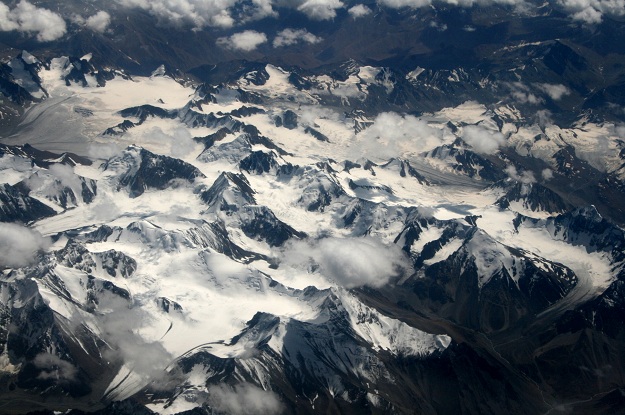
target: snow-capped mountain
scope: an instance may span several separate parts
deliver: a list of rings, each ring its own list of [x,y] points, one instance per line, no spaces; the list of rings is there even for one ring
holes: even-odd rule
[[[484,14],[447,4],[397,9],[381,1],[335,7],[336,31],[322,17],[329,9],[272,5],[274,13],[303,14],[315,22],[317,33],[276,31],[271,14],[250,18],[261,2],[237,3],[226,12],[241,18],[261,39],[254,60],[241,59],[231,46],[239,41],[232,32],[213,40],[224,56],[201,46],[216,33],[195,26],[193,42],[172,45],[179,26],[189,24],[183,12],[175,25],[155,7],[118,5],[108,13],[110,28],[87,37],[81,30],[101,22],[78,14],[96,12],[99,2],[67,2],[75,17],[60,41],[9,55],[0,65],[0,404],[7,413],[62,411],[127,414],[356,413],[617,413],[623,403],[625,220],[625,133],[622,96],[622,47],[605,50],[596,45],[610,33],[622,33],[618,15],[604,11],[605,24],[587,39],[570,27],[549,27],[573,6],[528,3],[517,10],[524,27],[501,15],[508,5],[492,4]],[[350,46],[361,17],[375,27]],[[545,27],[536,39],[522,38],[533,27]],[[160,31],[139,23],[157,16]],[[396,30],[420,35],[402,42]],[[27,5],[9,5],[9,19]],[[283,44],[302,49],[278,54]],[[129,39],[126,30],[138,27],[136,39]],[[375,37],[387,30],[388,46]],[[155,41],[168,33],[172,43]]]

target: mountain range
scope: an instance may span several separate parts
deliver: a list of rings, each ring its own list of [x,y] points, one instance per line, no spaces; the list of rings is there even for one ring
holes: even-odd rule
[[[622,44],[625,8],[618,2],[396,1],[201,1],[20,1],[0,3],[0,272],[0,412],[11,414],[242,414],[247,413],[614,414],[625,408],[625,320],[625,51]]]

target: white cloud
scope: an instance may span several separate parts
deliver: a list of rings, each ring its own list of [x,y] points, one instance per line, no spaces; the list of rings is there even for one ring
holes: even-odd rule
[[[248,1],[234,0],[115,0],[120,4],[127,7],[144,9],[162,21],[171,24],[181,26],[191,26],[197,29],[201,29],[205,27],[215,27],[228,28],[237,24],[261,19],[267,17],[278,17],[273,7],[274,1],[270,0],[254,0]]]
[[[45,379],[43,380],[52,379],[58,381],[70,381],[75,380],[78,370],[76,367],[67,361],[61,359],[57,356],[49,353],[41,353],[34,358],[33,363],[37,368],[42,370],[38,376],[38,379]]]
[[[86,19],[85,23],[86,27],[96,32],[103,33],[107,30],[111,22],[111,18],[110,14],[105,11],[100,11],[94,15],[93,15]]]
[[[605,135],[593,136],[595,137],[590,136],[586,137],[583,148],[577,148],[575,152],[576,156],[583,160],[587,161],[592,166],[598,170],[603,172],[607,170],[606,159],[614,155],[616,149],[611,144],[611,140]]]
[[[252,0],[252,4],[255,6],[252,10],[250,14],[243,20],[259,20],[263,18],[269,17],[273,17],[277,18],[278,14],[273,8],[273,0]]]
[[[208,387],[209,397],[208,402],[215,410],[232,415],[261,414],[271,415],[281,413],[284,409],[283,405],[275,393],[271,391],[266,391],[251,384],[246,383],[242,383],[231,388],[227,385],[216,385]]]
[[[133,136],[134,143],[143,147],[150,148],[165,148],[169,147],[167,154],[177,158],[182,158],[188,155],[199,146],[193,139],[192,135],[188,128],[184,127],[178,126],[164,130],[162,128],[155,126]]]
[[[386,245],[374,238],[338,238],[330,237],[311,242],[299,241],[289,244],[283,252],[281,262],[285,263],[294,267],[307,267],[310,263],[317,264],[322,275],[347,288],[353,288],[363,286],[380,287],[388,283],[389,279],[404,272],[411,267],[404,254],[397,245]]]
[[[19,24],[12,19],[11,12],[8,6],[3,3],[0,3],[0,31],[10,31],[19,29]]]
[[[352,7],[348,10],[348,13],[355,19],[360,18],[372,13],[372,10],[368,7],[364,5],[360,4],[359,4]]]
[[[114,361],[122,361],[128,366],[144,385],[138,385],[140,387],[152,382],[156,385],[166,376],[165,369],[174,357],[167,351],[159,341],[145,338],[141,335],[142,329],[153,323],[151,314],[138,307],[134,307],[125,299],[117,295],[102,291],[98,297],[98,309],[101,315],[101,337],[113,349],[105,353],[105,358]]]
[[[599,23],[603,20],[604,16],[617,17],[625,16],[625,0],[558,0],[558,4],[570,15],[573,20],[579,21],[589,25],[594,25]]]
[[[260,45],[267,42],[267,36],[263,33],[251,30],[247,30],[228,37],[217,38],[217,44],[222,47],[227,49],[244,51],[247,52],[254,50]]]
[[[51,165],[48,170],[54,176],[61,182],[63,186],[68,187],[75,191],[81,192],[82,188],[82,183],[79,178],[75,173],[73,167],[65,164],[56,163]]]
[[[504,145],[506,141],[503,135],[497,131],[491,131],[481,126],[472,125],[464,127],[462,139],[473,148],[476,152],[486,154],[493,154],[498,150],[500,146]]]
[[[431,21],[430,23],[430,27],[434,28],[441,32],[443,32],[447,30],[448,28],[447,24],[436,22],[438,21]]]
[[[618,17],[625,16],[625,0],[557,0],[555,3],[561,7],[568,14],[571,19],[591,25],[597,24],[601,22],[605,16]],[[511,6],[521,12],[529,10],[533,7],[531,2],[523,0],[439,0],[440,3],[444,3],[452,6],[465,7],[472,7],[476,5],[485,6],[497,4]],[[406,7],[415,9],[430,6],[434,3],[434,0],[378,0],[379,5],[397,9]]]
[[[559,84],[540,83],[535,85],[544,92],[553,100],[560,100],[563,96],[571,94],[571,92],[565,85]]]
[[[238,2],[235,0],[215,0],[213,1],[201,0],[115,0],[120,4],[127,7],[144,9],[164,22],[175,25],[190,25],[196,28],[203,28],[208,26],[219,27],[229,27],[233,26],[235,22],[230,13],[229,9]]]
[[[378,0],[379,4],[392,8],[402,8],[406,7],[415,8],[419,8],[427,6],[431,4],[431,0]]]
[[[534,105],[543,103],[543,100],[539,97],[532,93],[529,87],[520,82],[513,82],[505,84],[510,90],[512,98],[519,103],[525,104],[529,103]]]
[[[40,233],[18,224],[10,223],[0,223],[0,267],[9,267],[9,268],[26,266],[32,264],[35,260],[37,253],[49,246],[50,242],[49,238],[44,238]]]
[[[12,10],[3,3],[0,3],[0,31],[18,31],[31,34],[36,34],[36,39],[41,42],[46,42],[60,39],[67,31],[65,20],[58,14],[43,8],[39,8],[25,0],[21,0]]]
[[[228,28],[234,26],[235,22],[227,10],[220,10],[219,12],[212,16],[208,19],[208,23],[203,23],[196,20],[195,23],[196,28],[201,28],[206,25],[224,28]]]
[[[120,153],[122,150],[118,145],[112,142],[104,143],[100,143],[94,142],[89,144],[88,153],[89,157],[97,159],[108,159]]]
[[[553,172],[551,169],[547,168],[541,172],[541,175],[544,181],[547,181],[552,179],[553,177]]]
[[[311,19],[316,20],[330,20],[336,18],[336,10],[343,7],[345,5],[339,0],[306,0],[296,8]]]
[[[302,106],[299,115],[299,121],[302,125],[315,127],[317,126],[316,122],[318,118],[319,119],[332,120],[338,122],[341,120],[341,114],[333,110],[333,109],[316,105],[311,105],[307,106]]]
[[[40,170],[29,176],[25,181],[26,186],[32,191],[44,196],[51,198],[57,197],[61,189],[56,183],[57,180],[64,189],[66,187],[72,190],[75,195],[79,196],[83,190],[83,184],[78,175],[76,175],[72,166],[58,163],[48,166],[47,175],[45,170]]]
[[[603,19],[603,14],[599,11],[591,7],[589,7],[575,13],[571,16],[573,20],[580,21],[590,25],[593,25],[601,23]]]
[[[443,3],[454,6],[465,7],[472,7],[476,5],[486,6],[495,4],[499,4],[513,6],[520,8],[524,7],[527,3],[523,0],[439,0]],[[435,2],[432,0],[378,0],[379,4],[395,9],[408,7],[414,9],[430,6]]]
[[[273,42],[274,47],[290,46],[299,43],[303,43],[312,44],[319,43],[322,39],[316,36],[309,32],[305,29],[294,29],[288,28],[279,32]]]
[[[91,206],[88,218],[94,221],[105,222],[114,220],[123,213],[118,205],[117,206],[115,195],[106,194],[99,191],[98,196],[94,203]]]
[[[538,125],[543,128],[553,124],[552,113],[548,110],[544,109],[542,110],[538,110],[535,115],[535,120]]]
[[[359,139],[356,144],[365,157],[373,157],[386,159],[394,157],[399,157],[408,153],[418,153],[431,150],[442,144],[442,131],[429,126],[426,121],[410,115],[403,116],[396,113],[386,112],[378,115],[371,126],[358,135]]]
[[[536,183],[536,179],[532,171],[523,171],[519,173],[514,165],[508,165],[505,170],[505,171],[511,179],[524,184],[531,184]]]

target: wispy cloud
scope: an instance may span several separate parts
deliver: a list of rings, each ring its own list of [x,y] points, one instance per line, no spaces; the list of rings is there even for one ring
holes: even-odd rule
[[[543,103],[543,99],[535,95],[530,88],[526,85],[520,82],[513,82],[504,84],[510,89],[510,94],[513,100],[518,103],[525,104],[531,104],[535,105]]]
[[[50,240],[44,237],[39,233],[24,226],[18,224],[8,223],[0,223],[0,268],[9,267],[9,268],[26,266],[33,263],[38,252],[49,246]]]
[[[79,370],[74,365],[67,361],[61,359],[57,356],[49,353],[41,353],[34,358],[33,363],[41,371],[38,376],[38,378],[43,380],[52,379],[59,381],[74,381]]]
[[[556,101],[562,99],[566,95],[571,94],[571,90],[564,85],[560,84],[539,83],[535,86],[547,94],[551,99]]]
[[[276,394],[271,391],[266,391],[248,383],[242,383],[233,387],[226,385],[217,385],[209,387],[209,404],[217,411],[233,415],[256,414],[262,414],[271,415],[281,413],[284,408],[282,403],[278,398]]]
[[[108,359],[124,362],[142,382],[146,383],[161,379],[166,375],[164,370],[174,357],[155,339],[147,339],[140,335],[141,328],[149,326],[151,317],[148,312],[139,307],[134,307],[127,300],[116,295],[103,292],[98,296],[98,308],[101,314],[101,320],[102,338],[113,348],[106,354]]]

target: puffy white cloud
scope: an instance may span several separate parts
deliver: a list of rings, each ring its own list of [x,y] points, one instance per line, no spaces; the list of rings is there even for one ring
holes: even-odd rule
[[[563,96],[571,94],[571,92],[565,85],[559,84],[540,83],[535,85],[544,92],[553,100],[560,100]]]
[[[603,14],[598,10],[591,7],[588,7],[584,9],[575,13],[571,16],[573,20],[580,21],[590,25],[598,24],[602,22],[603,18]]]
[[[536,183],[536,179],[532,171],[523,171],[519,173],[514,165],[508,165],[505,170],[505,171],[511,179],[524,184],[531,184]]]
[[[107,30],[111,22],[111,18],[110,14],[105,11],[100,11],[86,19],[85,24],[86,27],[96,32],[103,33]]]
[[[368,7],[364,5],[360,4],[358,4],[348,9],[348,14],[355,19],[360,18],[372,13],[372,10]]]
[[[551,169],[547,168],[541,172],[541,175],[544,181],[547,181],[552,179],[553,177],[553,172]]]
[[[38,252],[49,246],[50,242],[49,238],[44,238],[40,233],[18,224],[10,223],[0,223],[0,268],[5,267],[13,268],[14,267],[21,267],[29,265],[34,261]]]
[[[336,18],[336,10],[345,6],[340,0],[306,0],[296,8],[307,15],[310,19],[317,20],[330,20]]]
[[[208,401],[211,406],[219,412],[235,415],[256,414],[265,414],[269,415],[281,413],[284,408],[282,403],[279,399],[276,394],[271,391],[266,391],[248,383],[242,383],[233,387],[226,385],[215,385],[208,388],[209,397]]]
[[[222,27],[229,27],[233,26],[235,22],[230,13],[229,9],[236,4],[236,0],[217,0],[211,1],[199,0],[117,0],[118,3],[127,7],[143,9],[165,22],[176,25],[190,25],[196,28],[202,28],[207,26]]]
[[[274,0],[253,0],[249,1],[237,0],[122,0],[115,0],[126,7],[143,9],[165,22],[176,25],[190,25],[198,29],[209,26],[216,27],[228,28],[240,23],[257,20],[267,17],[278,17],[273,7]]]
[[[621,17],[625,15],[625,0],[558,0],[558,4],[567,12],[569,13],[572,19],[591,25],[597,24],[601,22],[605,16]]]
[[[227,49],[244,51],[247,52],[254,50],[260,45],[267,42],[267,36],[263,33],[251,30],[247,30],[242,32],[234,34],[229,37],[217,38],[217,44],[222,47]]]
[[[62,37],[66,33],[67,29],[65,20],[58,14],[44,8],[40,8],[32,4],[25,0],[21,0],[13,9],[9,9],[4,3],[0,3],[0,31],[18,31],[31,34],[36,34],[36,39],[41,42],[46,42],[56,40]]]
[[[19,24],[12,19],[11,12],[8,6],[3,3],[0,3],[0,31],[10,31],[19,29]]]
[[[251,0],[254,6],[246,20],[259,20],[263,18],[270,17],[278,17],[278,13],[273,9],[273,0]]]
[[[396,245],[386,245],[378,240],[371,238],[340,238],[330,237],[311,242],[299,241],[289,244],[283,252],[281,261],[295,267],[301,267],[313,264],[318,265],[320,273],[324,276],[347,288],[353,288],[363,286],[380,287],[386,284],[392,277],[403,273],[412,268],[403,251]]]
[[[371,126],[359,134],[357,144],[358,148],[363,152],[362,156],[373,158],[373,157],[386,159],[401,156],[409,153],[413,154],[431,150],[442,144],[442,130],[437,129],[429,126],[426,121],[410,115],[403,116],[392,112],[386,112],[378,115]]]
[[[312,44],[319,43],[322,39],[316,36],[309,32],[305,29],[294,29],[288,28],[279,32],[273,42],[274,47],[290,46],[299,43],[303,43]]]
[[[462,139],[473,148],[476,152],[486,154],[494,154],[506,141],[504,135],[497,131],[492,131],[477,125],[472,125],[464,127],[463,132]]]

